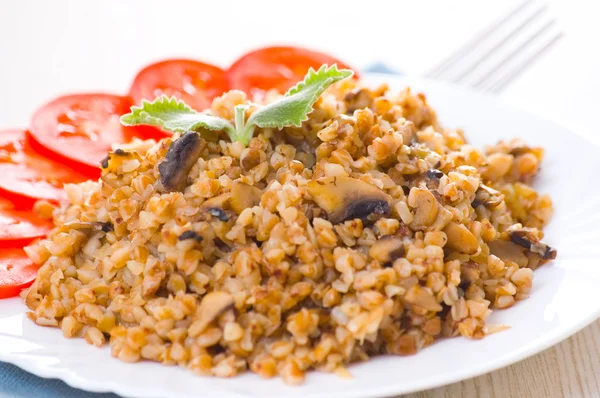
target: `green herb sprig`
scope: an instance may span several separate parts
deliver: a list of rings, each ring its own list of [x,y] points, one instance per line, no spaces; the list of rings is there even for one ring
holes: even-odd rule
[[[246,122],[245,115],[248,105],[239,105],[235,107],[235,125],[223,118],[195,111],[184,102],[173,97],[162,96],[157,98],[152,102],[143,100],[141,106],[133,106],[130,113],[123,115],[120,120],[124,126],[145,125],[153,125],[172,132],[201,131],[205,129],[213,131],[225,131],[233,142],[237,141],[247,145],[252,137],[256,127],[265,128],[282,128],[290,126],[301,126],[302,122],[307,120],[314,104],[323,92],[332,84],[353,75],[351,70],[343,69],[339,70],[335,64],[331,66],[323,65],[316,71],[311,68],[303,80],[288,90],[284,96],[254,111]]]

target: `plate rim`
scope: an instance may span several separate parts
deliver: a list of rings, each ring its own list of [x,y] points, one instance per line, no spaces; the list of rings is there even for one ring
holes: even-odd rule
[[[447,373],[431,382],[424,378],[411,383],[409,388],[403,387],[401,381],[389,383],[367,391],[356,389],[346,390],[344,394],[347,398],[372,397],[379,397],[397,394],[407,394],[431,389],[473,378],[510,366],[560,343],[585,328],[600,317],[600,304],[595,309],[566,326],[553,328],[551,332],[542,335],[540,339],[534,340],[488,362],[475,370],[466,368]],[[5,353],[0,349],[0,362],[8,363],[39,377],[49,379],[53,378],[61,380],[71,387],[90,392],[104,393],[111,392],[125,396],[154,398],[163,397],[157,392],[153,392],[137,384],[127,384],[119,381],[82,378],[72,369],[49,366],[40,361],[31,361],[27,362],[27,358],[14,353]],[[475,91],[467,87],[456,85],[451,83],[412,76],[396,75],[381,73],[364,73],[363,78],[366,82],[381,80],[409,83],[410,86],[433,85],[459,91],[470,96],[482,97],[497,102],[523,113],[567,131],[577,136],[599,151],[600,145],[587,134],[581,134],[578,129],[570,128],[568,124],[554,119],[536,110],[528,110],[501,97]],[[316,398],[324,397],[331,393],[326,392],[307,395]],[[189,395],[173,392],[172,398],[183,398]],[[229,396],[247,397],[234,391],[228,390]],[[21,301],[19,297],[7,300]],[[217,391],[222,397],[223,391]]]
[[[548,334],[543,344],[530,344],[521,348],[517,354],[508,354],[509,359],[504,360],[501,356],[475,372],[462,371],[450,373],[444,378],[437,379],[432,383],[414,383],[410,388],[401,390],[398,384],[394,383],[383,386],[366,394],[363,390],[349,391],[345,392],[345,398],[375,398],[409,394],[437,388],[481,376],[500,369],[513,365],[550,348],[562,342],[577,333],[600,317],[600,313],[591,315],[586,321],[573,328],[558,329],[552,334]],[[110,380],[103,381],[92,379],[84,379],[71,370],[43,365],[38,361],[32,366],[23,364],[27,358],[20,359],[17,355],[4,354],[0,351],[0,362],[11,364],[26,372],[45,379],[59,379],[71,387],[87,392],[102,393],[114,393],[123,397],[148,398],[167,398],[162,395],[155,393],[151,393],[146,389],[135,384],[128,385]],[[170,398],[188,398],[190,395],[174,392]],[[329,393],[305,395],[308,397],[325,398]],[[248,397],[229,391],[227,396],[244,398]],[[211,397],[215,395],[202,395],[202,397]],[[222,392],[218,396],[223,397]]]

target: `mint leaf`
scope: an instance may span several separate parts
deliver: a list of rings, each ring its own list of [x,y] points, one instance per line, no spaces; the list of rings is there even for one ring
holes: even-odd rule
[[[236,135],[233,125],[225,119],[198,112],[192,109],[184,102],[173,97],[163,96],[157,98],[152,102],[143,100],[141,106],[133,106],[130,113],[121,116],[120,120],[122,124],[126,126],[142,125],[150,125],[160,127],[171,132],[202,131],[202,129],[206,129],[214,131],[224,131],[230,136],[233,142]]]
[[[233,142],[237,141],[247,145],[252,137],[255,127],[268,128],[281,128],[289,126],[301,126],[302,122],[307,120],[314,104],[322,93],[332,84],[353,75],[353,71],[344,69],[339,70],[335,64],[330,67],[323,65],[316,71],[311,68],[303,80],[293,87],[281,98],[257,110],[245,122],[245,115],[248,105],[236,105],[235,110],[235,126],[225,119],[195,111],[182,101],[173,97],[169,98],[163,95],[152,102],[144,100],[141,106],[133,106],[130,113],[123,115],[120,120],[123,125],[130,126],[142,124],[156,126],[174,132],[196,131],[206,134],[205,130],[220,131],[225,131]]]
[[[252,129],[248,132],[246,128],[245,121],[245,113],[248,107],[247,105],[238,105],[234,107],[235,121],[236,137],[236,141],[239,141],[247,145],[252,137]]]
[[[281,128],[289,126],[301,126],[302,122],[308,120],[308,115],[312,110],[314,104],[322,93],[332,84],[353,75],[353,71],[344,69],[338,71],[337,64],[330,67],[323,65],[316,71],[310,68],[308,73],[303,80],[293,87],[289,89],[285,96],[273,102],[254,112],[247,121],[246,129],[252,131],[255,125],[262,128],[270,127],[273,128]],[[250,134],[244,134],[251,136],[251,131]]]

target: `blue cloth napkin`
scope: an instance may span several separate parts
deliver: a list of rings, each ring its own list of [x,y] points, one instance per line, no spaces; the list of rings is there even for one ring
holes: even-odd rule
[[[383,63],[379,62],[377,62],[363,69],[363,72],[372,73],[384,73],[389,74],[404,75],[401,71],[394,69]]]
[[[24,371],[13,365],[0,362],[0,398],[119,398],[119,395],[108,393],[104,394],[100,393],[92,393],[73,388],[61,381],[56,379],[46,379],[38,377]],[[365,72],[376,73],[403,74],[401,72],[393,69],[382,63],[376,63],[362,70]]]
[[[116,395],[111,393],[92,393],[72,388],[62,381],[55,379],[44,379],[28,373],[13,365],[5,363],[0,363],[0,398],[120,398]]]

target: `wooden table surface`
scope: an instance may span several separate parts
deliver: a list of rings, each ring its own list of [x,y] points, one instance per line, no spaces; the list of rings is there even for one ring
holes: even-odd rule
[[[573,397],[588,397],[593,398],[600,397],[600,319],[575,335],[555,346],[535,356],[510,366],[476,378],[438,388],[403,396],[400,398],[453,398],[457,397],[468,398],[482,397],[491,398],[518,397],[539,397],[550,398]]]

